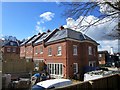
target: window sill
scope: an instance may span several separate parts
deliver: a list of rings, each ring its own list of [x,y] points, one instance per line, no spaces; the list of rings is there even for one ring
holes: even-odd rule
[[[77,56],[77,54],[73,54],[73,56]]]
[[[51,56],[53,55],[49,55],[47,56]]]
[[[62,54],[58,54],[57,56],[62,56]]]
[[[39,53],[42,54],[43,54],[43,52]]]

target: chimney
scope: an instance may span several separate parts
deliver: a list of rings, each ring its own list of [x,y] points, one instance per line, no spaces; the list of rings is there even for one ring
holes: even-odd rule
[[[42,34],[40,33],[39,31],[38,35]]]
[[[59,29],[62,30],[65,28],[62,26],[60,26]]]
[[[47,33],[51,32],[48,28]]]
[[[113,51],[113,47],[111,47],[110,51],[110,55],[114,55]]]

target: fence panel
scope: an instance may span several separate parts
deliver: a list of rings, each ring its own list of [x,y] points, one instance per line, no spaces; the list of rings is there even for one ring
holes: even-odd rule
[[[108,81],[108,88],[111,89],[116,90],[118,87],[118,83],[117,85],[118,81],[118,77],[117,79],[118,75],[114,75],[112,76],[107,77]]]
[[[2,69],[3,73],[15,73],[24,72],[28,72],[34,69],[32,68],[34,67],[33,64],[33,62],[20,61],[19,59],[19,61],[9,62],[3,62],[3,71]]]
[[[89,82],[85,82],[74,84],[67,86],[61,87],[53,90],[110,90],[108,89],[113,90],[120,90],[120,84],[119,86],[120,82],[120,75],[116,75],[118,74],[114,75],[102,78],[94,80],[88,81]]]

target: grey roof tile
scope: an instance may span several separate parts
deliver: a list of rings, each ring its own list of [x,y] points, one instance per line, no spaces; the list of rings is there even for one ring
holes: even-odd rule
[[[67,28],[66,29],[60,30],[57,32],[47,41],[48,43],[51,42],[55,41],[66,38],[69,38],[81,41],[87,40],[92,41],[96,43],[96,41],[87,36],[88,35],[83,34],[80,32]]]
[[[20,43],[17,41],[5,41],[3,44],[3,46],[19,46]]]

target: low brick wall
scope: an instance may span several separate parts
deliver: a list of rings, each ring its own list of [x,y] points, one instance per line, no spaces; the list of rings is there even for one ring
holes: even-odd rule
[[[115,75],[113,75],[98,79],[84,82],[70,85],[69,86],[61,87],[53,90],[110,90],[108,89],[113,90],[120,90],[120,73],[119,75],[117,74]]]

